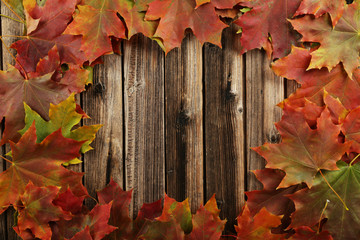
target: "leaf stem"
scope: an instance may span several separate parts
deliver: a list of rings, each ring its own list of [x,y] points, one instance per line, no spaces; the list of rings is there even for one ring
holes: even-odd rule
[[[3,40],[2,36],[0,36],[0,39],[6,49],[11,56],[20,67],[23,71],[25,75],[25,79],[29,80],[27,79],[29,79],[27,73],[24,68],[16,58],[11,52],[10,50]]]
[[[352,166],[353,163],[360,155],[359,153],[350,163],[349,166]]]
[[[21,23],[25,24],[25,20],[24,22],[23,18],[22,18],[8,5],[9,4],[5,2],[7,1],[1,0],[2,3],[16,16],[17,16],[17,17],[20,21]]]
[[[16,19],[6,15],[0,14],[1,17],[4,17],[12,20],[17,22],[22,23],[24,24],[25,23]]]
[[[1,158],[6,161],[12,164],[13,164],[13,162],[6,158],[0,155],[0,159]]]
[[[344,201],[333,188],[327,180],[323,174],[321,170],[321,168],[319,171],[321,175],[331,190],[332,190],[342,203],[347,211],[349,211],[349,209]]]
[[[320,217],[319,222],[317,233],[318,235],[320,233],[321,221],[323,217],[323,215],[327,207],[329,202],[331,201],[327,199],[325,205],[323,209]]]

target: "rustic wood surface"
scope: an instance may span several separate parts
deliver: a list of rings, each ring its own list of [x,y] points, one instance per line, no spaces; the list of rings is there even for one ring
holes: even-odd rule
[[[189,34],[184,40],[181,47],[170,52],[166,58],[165,65],[165,96],[166,110],[165,114],[166,124],[166,175],[167,193],[169,196],[182,201],[189,197],[192,212],[196,210],[204,200],[204,178],[203,174],[204,168],[203,163],[204,159],[203,124],[203,76],[202,47],[198,40],[193,36]]]
[[[193,212],[215,193],[222,212],[221,216],[228,219],[227,230],[232,231],[235,220],[244,203],[245,198],[244,191],[262,188],[250,171],[264,166],[264,160],[250,149],[266,142],[278,142],[280,138],[274,126],[281,116],[281,109],[275,106],[298,87],[293,82],[285,83],[283,79],[275,76],[269,66],[269,60],[263,51],[255,50],[241,56],[237,53],[240,46],[235,28],[227,28],[223,34],[223,49],[208,43],[202,46],[191,33],[186,35],[181,47],[165,55],[156,42],[139,35],[134,36],[130,41],[123,41],[120,48],[121,54],[103,57],[104,65],[97,65],[94,70],[94,84],[84,93],[76,97],[91,119],[84,120],[81,124],[104,124],[93,144],[94,149],[83,156],[83,164],[71,167],[72,170],[85,172],[84,183],[92,196],[96,197],[96,191],[104,187],[112,178],[127,190],[133,189],[133,200],[131,204],[131,213],[134,217],[143,203],[157,200],[166,193],[180,202],[188,197]],[[13,211],[8,211],[0,217],[0,239],[18,240],[12,228],[14,222]],[[1,17],[1,35],[23,35],[23,25]],[[7,63],[13,63],[11,56],[2,46],[2,66],[5,70]],[[2,5],[1,14],[14,16]],[[6,45],[10,46],[14,38],[4,38]],[[6,169],[6,164],[1,162],[0,171]],[[85,203],[91,207],[96,203],[90,200]],[[8,148],[2,147],[0,153],[4,155]]]
[[[215,193],[217,198],[218,204],[221,210],[221,218],[228,218],[227,229],[234,231],[233,227],[236,216],[244,202],[245,181],[244,127],[244,67],[243,56],[239,55],[240,46],[238,37],[236,35],[236,29],[231,28],[224,30],[222,43],[223,49],[211,44],[206,44],[204,48],[204,66],[205,104],[204,108],[205,112],[205,163],[206,199],[208,199]]]

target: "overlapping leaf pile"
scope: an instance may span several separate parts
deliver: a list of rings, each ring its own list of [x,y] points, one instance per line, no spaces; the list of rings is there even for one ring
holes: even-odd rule
[[[130,219],[129,210],[132,191],[124,191],[113,181],[98,193],[96,206],[90,210],[83,205],[84,200],[90,197],[82,182],[83,174],[68,170],[66,166],[81,162],[77,157],[91,149],[90,145],[101,125],[77,127],[80,121],[88,116],[75,102],[75,94],[84,91],[87,84],[91,84],[91,69],[103,55],[118,52],[120,39],[129,39],[136,34],[141,33],[159,43],[166,53],[181,45],[186,29],[190,29],[202,43],[207,42],[220,46],[222,30],[230,23],[238,26],[242,48],[240,54],[256,48],[264,48],[274,61],[271,68],[280,76],[297,81],[302,86],[279,105],[283,110],[283,116],[276,126],[283,139],[280,144],[267,144],[253,149],[267,160],[266,168],[253,172],[263,185],[263,190],[247,192],[247,202],[237,220],[236,239],[358,239],[360,235],[360,165],[357,161],[360,151],[360,74],[359,70],[360,32],[360,6],[356,1],[348,4],[340,0],[137,0],[2,0],[25,25],[26,35],[11,45],[16,51],[16,64],[0,72],[0,119],[6,119],[1,144],[10,144],[11,150],[3,160],[11,164],[0,176],[0,214],[12,207],[17,211],[15,230],[22,239],[101,239],[108,235],[110,239],[140,239],[213,240],[222,238],[226,220],[221,220],[214,196],[193,215],[186,200],[180,203],[165,195],[164,199],[150,204],[144,204],[135,220]]]

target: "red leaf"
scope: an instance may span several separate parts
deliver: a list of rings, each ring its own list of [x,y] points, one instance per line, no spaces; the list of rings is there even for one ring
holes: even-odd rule
[[[81,36],[62,35],[71,19],[77,3],[77,0],[47,0],[43,7],[39,7],[34,0],[24,0],[24,7],[31,19],[37,19],[38,23],[33,31],[28,31],[28,34],[25,39],[16,42],[11,46],[18,51],[17,60],[24,68],[26,72],[34,72],[36,68],[38,61],[46,56],[50,49],[51,49],[56,45],[59,51],[60,61],[62,63],[66,62],[80,65],[85,61],[85,57],[81,51],[79,51],[81,42]],[[16,67],[20,70],[20,67],[17,63]]]
[[[348,75],[352,78],[353,72],[358,71],[357,68],[360,64],[359,60],[360,40],[357,33],[360,31],[360,25],[358,18],[360,11],[359,5],[355,2],[352,4],[345,5],[345,9],[343,14],[334,28],[333,27],[328,15],[324,15],[318,19],[311,16],[307,15],[302,18],[296,19],[290,21],[296,30],[303,35],[302,41],[307,42],[316,42],[320,43],[320,47],[311,53],[311,62],[308,69],[313,69],[315,68],[320,69],[324,67],[328,68],[329,71],[335,67],[342,61],[344,68]]]
[[[338,0],[303,0],[299,8],[296,12],[295,16],[306,14],[312,14],[316,16],[317,18],[327,13],[329,13],[331,17],[333,26],[335,26],[342,15],[344,10],[344,7],[346,3],[346,1]]]
[[[54,224],[52,227],[53,233],[52,240],[70,239],[76,236],[76,234],[82,234],[86,235],[87,229],[85,228],[89,228],[89,232],[93,240],[99,240],[103,238],[107,235],[117,229],[117,228],[108,224],[112,202],[104,205],[97,205],[93,208],[91,212],[87,214],[77,214],[69,221],[62,219]]]
[[[26,187],[24,193],[19,197],[24,207],[15,206],[19,213],[17,225],[14,228],[19,235],[24,238],[23,233],[26,237],[29,233],[26,230],[30,230],[35,237],[45,240],[50,240],[52,233],[49,224],[50,221],[58,221],[61,217],[66,218],[70,218],[62,210],[60,207],[56,206],[52,203],[59,191],[58,187],[51,186],[47,187],[36,187],[31,181]]]
[[[28,73],[28,79],[24,78],[22,74],[15,68],[10,66],[8,71],[0,71],[0,119],[5,118],[5,128],[2,139],[0,144],[4,144],[7,140],[17,141],[20,137],[18,131],[24,127],[24,119],[25,115],[24,108],[24,102],[41,115],[44,119],[48,120],[48,116],[50,103],[57,104],[66,99],[70,96],[72,92],[79,93],[84,90],[88,80],[88,72],[84,70],[79,70],[76,75],[71,70],[64,74],[64,78],[57,82],[52,80],[53,73],[59,66],[57,48],[55,47],[49,51],[49,55],[37,63],[37,71]]]
[[[60,194],[59,195],[53,202],[56,206],[60,206],[63,210],[67,212],[71,212],[72,214],[76,214],[81,212],[82,210],[83,202],[85,198],[85,196],[78,197],[72,193],[71,189],[69,187],[66,191]]]
[[[82,173],[77,173],[68,170],[60,165],[65,163],[79,156],[79,151],[83,142],[79,142],[74,140],[62,137],[61,129],[51,134],[40,143],[36,143],[37,138],[34,123],[25,134],[21,138],[17,144],[10,142],[13,159],[13,163],[10,168],[0,174],[0,208],[6,209],[10,204],[14,204],[25,191],[25,186],[30,180],[36,186],[40,187],[45,186],[55,186],[62,187],[64,191],[69,187],[76,196],[84,196],[88,194],[82,183]]]
[[[123,191],[118,184],[111,179],[111,180],[107,187],[102,190],[98,192],[98,198],[100,204],[107,204],[113,202],[111,209],[110,224],[117,227],[117,230],[111,234],[111,238],[116,239],[124,239],[124,235],[125,237],[131,229],[131,224],[132,220],[129,216],[129,206],[131,201],[132,191]]]
[[[296,37],[294,33],[291,29],[287,19],[292,17],[294,15],[300,4],[301,0],[256,0],[252,1],[247,1],[240,4],[243,6],[253,8],[240,17],[235,23],[241,27],[242,29],[241,43],[243,48],[242,53],[246,52],[253,49],[263,47],[271,53],[271,50],[267,47],[270,35],[274,58],[279,58],[283,57],[289,53],[291,48],[291,45],[296,43]]]
[[[214,6],[210,3],[203,4],[197,8],[195,0],[155,0],[149,4],[149,8],[146,14],[145,20],[156,20],[160,19],[159,25],[154,36],[156,38],[160,38],[163,42],[166,53],[167,53],[174,48],[180,46],[186,29],[191,28],[195,36],[199,39],[201,43],[208,42],[221,46],[221,37],[222,31],[227,25],[220,21],[215,11]]]
[[[286,57],[275,62],[272,67],[275,73],[283,77],[290,79],[296,79],[296,81],[302,85],[295,93],[290,96],[286,102],[294,106],[303,106],[305,97],[306,98],[319,105],[323,105],[324,93],[325,89],[328,93],[328,94],[335,98],[338,98],[343,105],[348,109],[356,108],[360,103],[360,70],[355,71],[353,80],[349,78],[341,65],[338,65],[329,72],[326,68],[307,70],[311,60],[311,55],[310,51],[302,48],[293,47],[291,54]]]
[[[313,180],[319,169],[337,170],[336,162],[341,159],[342,155],[349,150],[350,144],[343,144],[338,142],[338,136],[340,133],[340,126],[333,124],[331,120],[329,111],[325,109],[317,121],[317,129],[314,130],[309,127],[303,114],[290,106],[285,106],[283,118],[276,126],[282,137],[282,142],[279,144],[271,144],[267,143],[260,147],[254,148],[254,150],[264,157],[267,161],[267,168],[276,168],[284,170],[286,175],[278,187],[287,187],[304,182],[311,188]]]
[[[192,218],[193,228],[192,232],[188,235],[186,235],[186,240],[216,240],[220,239],[221,236],[226,224],[226,220],[221,220],[219,216],[220,211],[217,207],[215,196],[214,194],[213,197],[209,200],[205,206],[200,206],[196,214]]]
[[[237,234],[238,239],[255,240],[261,239],[272,240],[279,240],[284,239],[284,235],[274,234],[271,233],[271,229],[280,225],[281,221],[281,217],[270,214],[272,213],[267,212],[265,208],[261,209],[259,213],[252,217],[248,208],[247,205],[245,205],[242,212],[237,219],[238,225],[235,227]]]
[[[311,229],[311,228],[307,226],[303,226],[295,229],[296,233],[289,239],[292,240],[334,240],[328,231],[323,231],[319,233]]]

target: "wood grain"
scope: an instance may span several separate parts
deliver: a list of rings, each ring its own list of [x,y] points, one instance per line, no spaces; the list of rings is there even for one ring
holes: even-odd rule
[[[266,162],[256,153],[249,148],[259,146],[267,142],[276,143],[280,141],[280,135],[273,124],[281,119],[281,109],[275,105],[284,99],[284,80],[273,73],[270,67],[270,63],[264,51],[254,50],[246,53],[246,121],[247,125],[246,130],[247,168],[247,190],[261,189],[262,187],[261,183],[257,181],[255,177],[250,171],[263,168]]]
[[[167,55],[165,63],[165,98],[166,112],[165,116],[166,122],[166,170],[167,194],[178,201],[182,201],[189,197],[191,209],[194,213],[204,200],[203,173],[203,158],[204,154],[203,143],[203,92],[202,71],[203,66],[202,57],[202,47],[200,43],[192,34],[188,34],[183,41],[181,48],[174,49]]]
[[[245,188],[244,181],[245,176],[244,135],[244,116],[243,61],[243,57],[238,54],[239,46],[239,40],[236,34],[236,28],[227,28],[223,34],[223,49],[211,44],[205,44],[204,55],[205,107],[205,142],[206,154],[205,158],[206,166],[206,199],[209,199],[215,192],[219,204],[222,211],[221,216],[228,219],[227,228],[225,229],[234,231],[233,227],[235,220],[244,202],[244,192]]]
[[[144,202],[151,202],[163,197],[165,190],[165,165],[164,116],[164,54],[156,42],[150,40],[141,35],[136,35],[129,41],[124,42],[123,55],[124,53],[124,75],[125,79],[124,90],[125,95],[124,99],[125,123],[125,156],[126,189],[133,189],[133,193],[132,208],[134,217]]]
[[[94,82],[88,91],[83,94],[83,110],[92,118],[84,121],[84,125],[101,124],[105,125],[99,131],[95,140],[92,144],[94,149],[84,154],[85,185],[92,196],[96,197],[96,190],[100,190],[109,182],[111,176],[121,187],[123,184],[123,123],[122,66],[122,57],[118,55],[110,55],[104,57],[104,64],[96,66],[94,70]],[[96,203],[92,202],[87,205],[93,205]]]
[[[1,17],[1,35],[7,35],[22,36],[24,31],[24,26],[23,24],[4,17]],[[3,37],[4,44],[2,46],[2,69],[7,70],[9,64],[14,64],[15,62],[11,55],[6,49],[5,44],[9,48],[14,41],[18,40],[17,38],[9,37]],[[15,240],[20,239],[12,228],[14,225],[14,210],[11,208],[5,212],[4,217],[6,213],[7,240]],[[1,14],[13,17],[13,18],[17,18],[2,2],[1,4]],[[15,56],[16,52],[13,48],[8,50]],[[7,152],[10,150],[8,143],[4,150]],[[9,166],[9,164],[6,164],[7,169]]]

